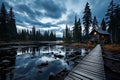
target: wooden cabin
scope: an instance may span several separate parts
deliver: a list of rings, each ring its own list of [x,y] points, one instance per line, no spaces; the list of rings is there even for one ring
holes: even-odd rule
[[[109,32],[107,31],[105,31],[101,29],[93,29],[90,34],[90,41],[92,42],[101,43],[102,44],[107,42],[109,37]]]

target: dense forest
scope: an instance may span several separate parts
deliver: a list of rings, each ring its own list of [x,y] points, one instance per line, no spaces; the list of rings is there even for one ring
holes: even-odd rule
[[[92,15],[90,7],[88,1],[86,4],[83,14],[83,27],[81,26],[80,17],[77,22],[77,16],[75,16],[75,18],[74,25],[72,30],[70,30],[70,27],[69,29],[67,25],[66,24],[66,28],[64,32],[63,33],[63,38],[65,39],[62,39],[66,42],[85,42],[90,41],[90,37],[89,32],[90,34],[90,28],[92,28],[92,30],[100,28],[101,29],[104,31],[108,31],[109,33],[109,37],[108,42],[111,43],[120,43],[120,4],[114,3],[114,1],[112,0],[109,5],[107,11],[106,9],[105,17],[102,19],[101,24],[98,24],[97,18],[95,15],[93,19],[92,20]],[[84,28],[83,32],[82,29],[82,28]]]
[[[0,10],[0,41],[43,41],[41,40],[48,41],[55,41],[56,39],[56,34],[51,31],[46,31],[42,33],[42,32],[39,31],[41,30],[36,30],[36,29],[34,26],[30,32],[30,30],[26,30],[24,29],[18,32],[17,33],[16,22],[13,10],[12,11],[12,7],[11,6],[9,11],[8,13],[6,9],[4,4],[3,2]]]

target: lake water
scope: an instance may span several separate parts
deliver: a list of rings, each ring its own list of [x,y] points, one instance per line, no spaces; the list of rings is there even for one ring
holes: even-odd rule
[[[55,74],[63,70],[64,69],[71,70],[73,67],[75,63],[74,61],[67,61],[71,55],[78,55],[82,56],[80,58],[84,57],[86,54],[86,53],[85,49],[69,47],[69,46],[51,45],[45,45],[47,46],[31,47],[19,48],[15,51],[12,52],[8,51],[1,51],[0,54],[0,80],[48,80],[49,76],[51,73]]]

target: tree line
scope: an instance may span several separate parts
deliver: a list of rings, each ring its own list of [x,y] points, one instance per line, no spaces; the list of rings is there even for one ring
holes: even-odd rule
[[[64,32],[63,33],[63,40],[66,42],[86,42],[90,40],[90,34],[89,36],[90,31],[90,27],[92,27],[92,30],[97,29],[98,29],[98,28],[103,30],[104,31],[108,31],[110,34],[109,38],[109,42],[114,43],[120,43],[120,4],[114,3],[114,1],[112,0],[109,5],[105,15],[102,20],[100,26],[99,25],[97,19],[97,18],[95,15],[92,21],[92,15],[90,7],[88,2],[86,3],[83,14],[83,27],[81,26],[81,22],[79,17],[78,21],[76,15],[75,18],[74,25],[72,30],[69,29],[67,25],[66,28]],[[85,29],[82,29],[83,28]]]
[[[18,32],[17,33],[16,22],[14,14],[12,7],[10,7],[10,11],[9,9],[8,13],[5,7],[4,3],[2,3],[0,10],[0,41],[18,41],[16,40],[21,41],[43,41],[41,40],[48,41],[55,41],[56,39],[56,33],[51,32],[53,31],[49,31],[41,32],[40,30],[36,30],[36,29],[34,26],[30,32],[30,30],[26,30],[24,29]]]
[[[23,29],[21,30],[23,31],[18,32],[18,35],[17,39],[19,39],[21,41],[55,41],[56,39],[56,34],[51,31],[49,31],[41,32],[40,30],[36,30],[35,26],[34,25],[31,31]]]

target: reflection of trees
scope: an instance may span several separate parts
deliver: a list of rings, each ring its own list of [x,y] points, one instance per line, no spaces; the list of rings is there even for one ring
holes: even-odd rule
[[[29,48],[22,48],[21,50],[23,55],[24,54],[27,52],[28,53]]]
[[[35,55],[36,49],[34,46],[32,49],[32,57],[36,56]]]
[[[32,57],[34,57],[36,53],[39,53],[40,55],[40,47],[34,47],[36,46],[32,47],[34,46],[30,47],[26,47],[21,49],[20,52],[22,52],[22,54],[28,54]]]
[[[30,49],[31,53],[31,57],[35,57],[35,55],[38,51],[39,53],[40,48],[39,50],[39,47],[33,47],[31,48]]]
[[[16,61],[16,54],[17,54],[16,50],[2,50],[0,51],[0,78],[1,80],[6,80],[6,77],[7,79],[12,80],[13,79],[14,73],[13,70],[14,70],[15,62]],[[8,74],[9,73],[9,74]],[[8,76],[9,76],[9,77]],[[8,78],[7,77],[8,77]]]
[[[52,51],[55,49],[55,46],[51,44],[49,44],[49,50]]]

